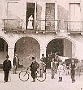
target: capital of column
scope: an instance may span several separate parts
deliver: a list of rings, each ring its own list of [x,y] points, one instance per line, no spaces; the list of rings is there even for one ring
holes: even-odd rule
[[[13,49],[15,48],[8,47],[8,49]]]

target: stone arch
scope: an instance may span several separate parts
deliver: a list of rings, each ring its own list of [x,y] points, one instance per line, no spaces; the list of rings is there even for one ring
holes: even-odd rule
[[[74,48],[74,53],[76,50],[76,42],[73,38],[69,37],[61,36],[63,37],[59,36],[58,37],[54,37],[48,40],[45,47],[47,48],[47,46],[52,40],[57,39],[64,39],[68,40],[73,44]],[[73,57],[75,56],[74,54]]]
[[[24,61],[26,61],[26,63],[22,64],[26,66],[31,62],[32,56],[36,57],[37,60],[39,60],[40,56],[40,44],[39,43],[35,38],[26,36],[25,37],[21,37],[15,41],[15,46],[14,46],[16,49],[15,53],[17,53],[20,59],[20,62],[23,58]],[[37,50],[36,51],[36,49],[37,49]],[[21,62],[21,63],[22,63],[23,62]]]
[[[2,64],[5,59],[7,54],[8,54],[8,47],[9,43],[4,37],[0,36],[0,64]]]
[[[10,43],[3,37],[1,35],[0,38],[1,38],[8,44]]]
[[[72,43],[72,47],[73,47],[71,56],[69,57],[75,57],[76,52],[75,54],[76,50],[76,40],[73,39],[73,38],[62,36],[64,37],[59,36],[61,37],[57,36],[59,37],[54,37],[50,39],[46,42],[46,49],[48,45],[52,40],[57,39],[65,39]]]
[[[50,50],[52,50],[52,48],[50,49],[48,48],[49,43],[51,42],[52,44],[53,40],[57,41],[57,40],[60,40],[61,41],[62,40],[63,42],[62,43],[63,43],[63,47],[65,47],[64,42],[66,40],[66,41],[70,47],[70,48],[69,47],[70,51],[69,52],[67,52],[67,49],[68,47],[66,47],[66,49],[63,48],[63,49],[60,49],[63,50],[63,55],[61,56],[72,57],[72,53],[74,53],[75,54],[75,51],[76,51],[76,43],[75,40],[72,39],[72,38],[69,37],[54,37],[48,40],[48,41],[46,42],[46,48],[48,49],[46,50],[46,55],[47,55],[48,65],[47,66],[48,66],[48,68],[50,68],[50,60],[51,60],[50,54],[51,56],[54,55],[55,52],[52,52],[52,54],[50,53]],[[72,51],[72,46],[74,46],[74,51]],[[53,49],[54,51],[58,51],[58,50],[56,50],[56,48],[55,48],[55,50]],[[56,47],[56,45],[53,46]],[[58,53],[58,55],[61,53]],[[50,45],[52,45],[51,43]],[[66,54],[66,52],[68,53]],[[75,56],[74,54],[73,56]],[[65,39],[63,40],[63,39]],[[72,44],[74,44],[72,45]],[[67,54],[69,54],[67,55]],[[52,41],[52,42],[51,41]],[[59,44],[60,45],[60,44]],[[48,50],[49,49],[49,50]],[[60,50],[59,50],[60,51]],[[65,53],[65,54],[64,53]]]
[[[73,38],[62,36],[64,37],[59,36],[61,37],[57,36],[59,37],[54,37],[49,39],[47,42],[45,47],[47,47],[48,43],[54,39],[66,39],[70,41],[70,43],[71,41],[73,45],[76,46],[76,43],[74,39]]]
[[[37,38],[28,36],[24,36],[17,38],[14,42],[14,44],[19,40],[22,38],[29,37],[35,39],[38,43],[40,46],[39,40]]]

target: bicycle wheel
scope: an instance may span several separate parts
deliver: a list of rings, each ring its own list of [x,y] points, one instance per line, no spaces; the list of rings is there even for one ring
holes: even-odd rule
[[[37,72],[37,77],[36,77],[38,81],[42,82],[45,81],[46,77],[46,73],[39,74],[41,73],[39,72]]]
[[[24,82],[26,82],[29,78],[29,73],[26,72],[28,71],[21,71],[19,74],[19,79]]]

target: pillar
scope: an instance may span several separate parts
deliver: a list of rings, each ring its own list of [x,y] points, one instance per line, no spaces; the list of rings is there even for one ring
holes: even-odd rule
[[[42,2],[41,4],[42,8],[41,17],[41,30],[45,30],[45,9],[46,7],[45,2]]]
[[[46,47],[44,46],[40,46],[40,59],[42,56],[43,53],[46,58]]]
[[[11,46],[8,46],[8,52],[9,58],[11,62],[12,66],[13,66],[13,62],[14,52],[14,48],[11,44]]]

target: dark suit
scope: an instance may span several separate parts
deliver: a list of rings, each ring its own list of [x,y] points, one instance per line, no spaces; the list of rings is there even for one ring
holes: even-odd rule
[[[75,81],[75,63],[73,64],[71,64],[71,77],[72,81]]]
[[[30,66],[31,74],[32,78],[35,79],[36,77],[36,72],[39,67],[39,64],[35,61],[33,62],[32,62]]]
[[[8,80],[9,72],[11,68],[11,61],[10,60],[6,60],[3,62],[3,66],[4,76],[4,81],[7,82]]]

